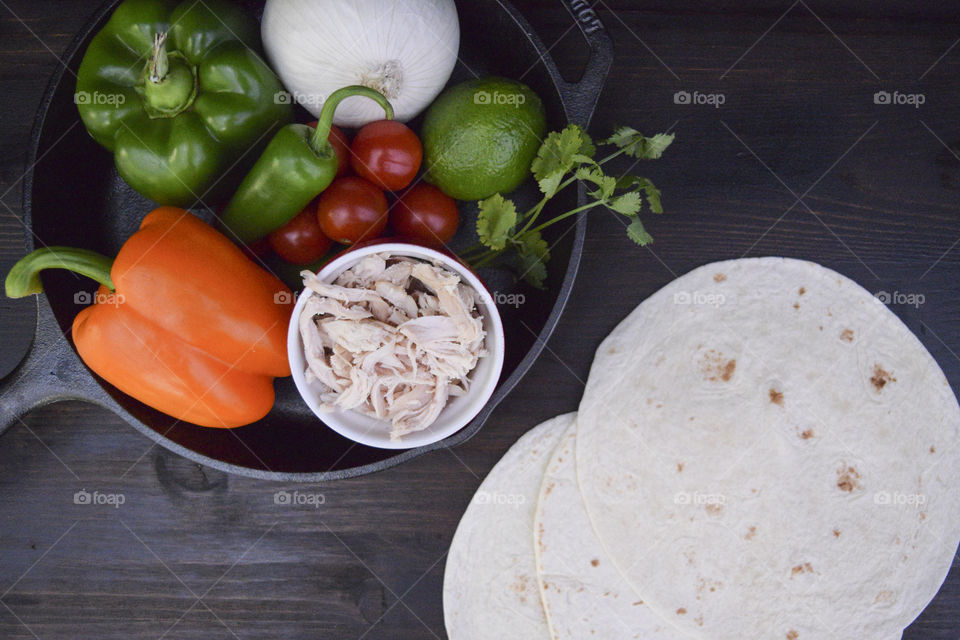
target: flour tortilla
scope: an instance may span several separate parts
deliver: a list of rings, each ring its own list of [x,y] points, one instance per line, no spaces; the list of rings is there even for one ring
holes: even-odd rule
[[[572,421],[550,460],[543,478],[534,526],[536,545],[538,583],[552,637],[556,640],[571,640],[589,638],[632,640],[684,640],[685,636],[651,609],[631,589],[606,555],[592,528],[580,494],[576,473],[575,450],[576,422]]]
[[[564,431],[572,422],[573,413],[556,417],[534,428],[516,442],[490,472],[479,488],[465,512],[455,533],[447,559],[444,580],[443,600],[446,629],[450,640],[545,640],[550,638],[538,590],[533,545],[533,522],[539,488],[546,466]]]
[[[898,636],[935,595],[950,567],[960,536],[960,409],[947,381],[930,354],[892,312],[856,283],[816,264],[779,257],[712,263],[678,279],[646,300],[602,343],[596,355],[578,417],[576,456],[580,486],[589,516],[607,553],[646,603],[692,636],[714,640],[756,638],[889,640]]]

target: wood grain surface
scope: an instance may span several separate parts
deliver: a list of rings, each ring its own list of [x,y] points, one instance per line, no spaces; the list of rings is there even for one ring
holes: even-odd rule
[[[460,516],[485,473],[520,435],[543,419],[576,409],[595,347],[626,313],[667,281],[703,263],[742,256],[783,255],[816,260],[904,304],[890,304],[941,364],[955,390],[960,388],[960,207],[960,82],[960,17],[953,2],[760,1],[700,3],[663,0],[611,1],[594,3],[616,41],[616,59],[591,131],[606,135],[615,124],[630,124],[648,133],[673,128],[678,139],[662,161],[640,168],[662,188],[666,215],[646,221],[657,242],[647,251],[631,245],[618,218],[603,212],[592,214],[583,264],[571,302],[544,355],[477,437],[457,449],[433,453],[377,475],[320,486],[284,486],[224,475],[163,452],[111,414],[79,403],[62,403],[34,411],[0,438],[0,638],[204,638],[444,638],[441,596],[444,556]],[[17,219],[29,132],[43,89],[70,40],[99,4],[92,0],[0,0],[0,271],[21,254],[25,230]],[[517,1],[560,63],[574,78],[586,55],[570,16],[556,0]],[[939,595],[903,636],[909,640],[960,639],[960,570],[956,565]],[[3,300],[0,304],[0,374],[11,369],[28,347],[33,305]],[[923,105],[875,104],[874,93],[922,94]],[[723,105],[676,104],[675,93],[723,95]],[[85,491],[122,504],[75,505],[74,494]],[[286,505],[281,491],[300,493]]]

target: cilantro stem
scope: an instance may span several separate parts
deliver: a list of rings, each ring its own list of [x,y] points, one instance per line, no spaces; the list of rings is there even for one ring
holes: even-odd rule
[[[539,216],[547,202],[548,198],[545,197],[534,207],[522,216],[521,220],[528,219],[525,225],[517,235],[521,235],[526,232]],[[566,185],[561,185],[561,188]]]
[[[527,233],[536,233],[554,224],[579,213],[600,205],[605,204],[601,201],[597,200],[573,209],[555,217],[543,223],[531,230],[525,228],[512,236],[509,240],[507,247],[499,250],[489,250],[481,254],[477,257],[475,262],[468,260],[474,268],[480,268],[488,265],[507,250],[511,244],[515,243]]]
[[[598,200],[597,200],[573,209],[563,214],[557,216],[547,221],[528,231],[526,230],[516,235],[518,238],[526,233],[536,233],[552,225],[569,217],[603,204],[605,202]]]

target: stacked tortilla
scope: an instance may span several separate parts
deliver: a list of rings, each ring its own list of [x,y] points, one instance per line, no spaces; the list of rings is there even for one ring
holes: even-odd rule
[[[444,587],[445,617],[450,640],[622,638],[691,639],[894,640],[924,608],[946,577],[960,538],[960,408],[940,368],[916,338],[884,305],[851,280],[810,262],[763,257],[705,265],[670,284],[639,305],[599,347],[578,413],[560,416],[531,430],[512,447],[484,481],[461,521],[449,552]]]

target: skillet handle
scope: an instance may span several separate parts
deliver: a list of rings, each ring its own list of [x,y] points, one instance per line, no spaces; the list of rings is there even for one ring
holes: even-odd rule
[[[608,32],[595,11],[586,0],[561,0],[575,20],[590,49],[590,56],[581,78],[575,83],[564,82],[563,98],[568,120],[586,128],[591,119],[613,60],[613,42]]]
[[[35,334],[28,353],[16,368],[0,382],[0,433],[19,421],[22,416],[33,409],[57,401],[75,399],[93,401],[103,392],[90,375],[62,332],[45,295],[38,295],[37,300],[37,320]]]

